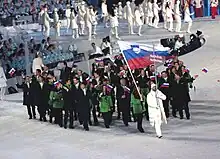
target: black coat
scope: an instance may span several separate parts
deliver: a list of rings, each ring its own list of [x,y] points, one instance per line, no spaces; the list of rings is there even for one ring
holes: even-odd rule
[[[187,84],[183,78],[181,78],[179,82],[175,81],[173,81],[171,89],[171,97],[173,98],[173,102],[180,106],[181,106],[185,103],[190,101],[190,98],[188,90],[188,82]]]
[[[83,119],[89,119],[91,106],[90,99],[91,101],[91,94],[90,90],[87,89],[86,91],[86,95],[84,95],[84,93],[82,89],[78,89],[77,92],[77,111]]]
[[[62,89],[63,96],[64,102],[64,109],[73,109],[75,97],[73,93],[74,93],[72,88],[69,86],[64,85]]]
[[[118,86],[117,89],[116,93],[116,97],[118,102],[119,110],[122,111],[127,110],[130,106],[130,92],[123,90],[125,89],[121,86]],[[122,98],[123,95],[125,95],[125,98]]]
[[[64,68],[66,69],[61,70],[60,79],[63,80],[61,81],[65,83],[65,82],[69,77],[70,79],[71,72],[71,68],[69,67]]]
[[[22,85],[23,91],[23,105],[34,105],[34,99],[33,92],[34,94],[33,90],[33,86],[31,82],[29,85],[29,87],[27,83],[23,83]]]
[[[35,104],[38,106],[47,108],[48,106],[50,92],[50,88],[48,83],[43,83],[42,89],[39,82],[37,82],[35,88],[34,92],[35,96]]]
[[[99,92],[100,91],[95,88],[92,88],[91,93],[91,101],[93,105],[98,105],[99,103],[98,98]]]
[[[148,78],[146,77],[148,76],[141,77],[143,76],[139,76],[137,79],[138,81],[138,85],[139,83],[140,88],[147,88],[148,87],[147,83],[148,83],[150,79]]]
[[[165,79],[161,77],[161,78],[158,79],[158,87],[161,92],[166,95],[167,99],[171,96],[170,87],[171,83],[169,78],[168,77],[166,81]],[[169,85],[170,86],[166,87],[161,86],[165,83],[168,83]]]

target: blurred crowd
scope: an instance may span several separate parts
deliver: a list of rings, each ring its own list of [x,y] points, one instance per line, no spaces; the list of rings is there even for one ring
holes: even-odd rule
[[[74,55],[78,54],[77,53],[77,48],[74,44],[70,46],[69,51],[63,50],[61,46],[51,41],[50,37],[46,38],[48,39],[42,39],[42,41],[40,42],[36,42],[33,38],[28,41],[27,46],[28,44],[27,48],[29,53],[29,61],[31,65],[32,63],[34,58],[36,58],[38,53],[40,53],[40,54],[43,59],[44,64],[48,65],[53,64],[57,65],[56,64],[61,61],[68,61],[73,59]],[[12,38],[7,39],[9,40],[4,40],[0,41],[0,58],[2,63],[2,67],[3,67],[7,77],[8,78],[12,77],[7,73],[13,68],[17,71],[18,75],[22,72],[25,73],[25,65],[26,67],[25,58],[25,43],[20,43],[20,44],[13,41]]]
[[[18,18],[20,16],[32,16],[32,22],[38,22],[38,20],[39,14],[42,8],[46,7],[48,8],[48,12],[51,13],[54,11],[54,8],[57,8],[61,19],[64,18],[64,15],[67,4],[74,5],[71,0],[49,0],[45,1],[33,0],[8,0],[4,1],[1,1],[0,4],[0,16],[1,18],[12,17]]]

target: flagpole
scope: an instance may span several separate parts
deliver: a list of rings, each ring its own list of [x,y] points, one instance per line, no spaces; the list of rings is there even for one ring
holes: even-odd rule
[[[153,53],[154,57],[153,55],[154,59],[155,73],[155,77],[156,91],[155,96],[158,107],[160,105],[158,100],[157,96],[158,82],[156,73],[157,73],[156,58],[155,48],[154,43],[152,43],[153,45]],[[162,112],[161,108],[160,107],[160,112],[161,110],[162,114],[163,119],[165,122],[166,124],[167,122],[167,121],[164,111]]]
[[[127,60],[126,59],[124,54],[122,51],[122,55],[126,64],[128,67],[128,69],[130,73],[134,84],[136,88],[141,100],[143,100],[142,96],[139,90],[134,77],[133,75],[130,67]]]
[[[153,42],[153,55],[154,59],[155,73],[155,80],[156,88],[158,88],[158,84],[157,77],[156,73],[157,73],[156,58],[154,57],[156,57],[154,44]]]

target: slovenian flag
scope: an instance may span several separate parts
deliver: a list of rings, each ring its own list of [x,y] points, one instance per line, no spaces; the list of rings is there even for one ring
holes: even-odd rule
[[[16,71],[13,67],[8,73],[11,75],[9,76],[13,76]]]
[[[133,70],[134,69],[144,68],[152,64],[157,63],[162,63],[166,60],[164,59],[168,59],[171,57],[169,53],[170,48],[166,48],[162,46],[156,46],[144,44],[134,43],[132,42],[118,41],[119,46],[122,53],[130,68],[131,69]]]
[[[96,57],[95,62],[99,63],[97,62],[102,62],[103,60],[104,59],[97,58]]]
[[[57,87],[59,85],[60,81],[56,81],[55,83],[54,81],[54,86]]]
[[[185,72],[189,72],[190,71],[189,68],[185,68],[184,71]]]
[[[203,68],[202,70],[205,74],[206,72],[207,74],[208,70],[207,68]]]
[[[108,91],[111,91],[113,88],[113,86],[112,86],[108,84],[105,86]]]
[[[150,80],[155,81],[156,77],[154,76],[150,76]]]
[[[163,83],[161,86],[161,88],[169,88],[169,83]]]
[[[174,66],[171,64],[166,65],[169,67],[167,68],[172,68]]]
[[[87,83],[91,82],[92,80],[93,79],[89,76],[85,79]]]

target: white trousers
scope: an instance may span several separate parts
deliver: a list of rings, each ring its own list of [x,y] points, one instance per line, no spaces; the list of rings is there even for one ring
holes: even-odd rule
[[[118,27],[112,27],[111,29],[111,33],[113,36],[114,34],[116,38],[120,37],[118,35]]]
[[[173,29],[173,21],[170,21],[169,24],[169,29],[167,30],[172,31]]]
[[[167,29],[167,23],[166,14],[163,14],[164,26],[165,29]]]
[[[149,22],[149,17],[146,16],[145,19],[145,24],[148,24]]]
[[[1,95],[0,96],[1,96],[1,100],[4,100],[5,98],[6,87],[2,87],[1,89],[0,87],[1,91]]]
[[[92,38],[92,26],[87,27],[88,29],[88,40],[91,40]]]
[[[140,25],[138,29],[138,34],[140,37],[141,33],[142,25]]]
[[[161,122],[155,121],[154,125],[156,133],[156,134],[158,137],[162,136],[161,126]]]
[[[44,26],[45,30],[45,34],[43,34],[47,37],[51,36],[50,35],[50,26]]]
[[[70,18],[67,18],[67,29],[66,27],[67,30],[65,31],[68,31],[70,26]]]
[[[190,33],[191,32],[192,22],[193,21],[189,21],[188,24],[187,32]]]
[[[55,36],[58,37],[60,36],[60,27],[56,27],[55,30]]]
[[[154,25],[152,23],[153,17],[148,17],[148,25],[150,26]]]
[[[133,24],[128,24],[128,28],[129,34],[134,34],[133,28]]]
[[[76,29],[72,29],[72,38],[75,38],[73,39],[78,38],[79,38],[79,35],[77,27]]]
[[[154,27],[158,27],[159,20],[159,16],[157,14],[154,18],[154,25],[153,23]]]
[[[180,32],[181,28],[181,21],[177,21],[176,23],[176,27],[175,31],[178,32]]]
[[[92,25],[92,34],[95,35],[96,35],[96,31],[97,25]]]
[[[84,34],[85,28],[85,24],[81,23],[79,25],[79,34],[82,35]]]

